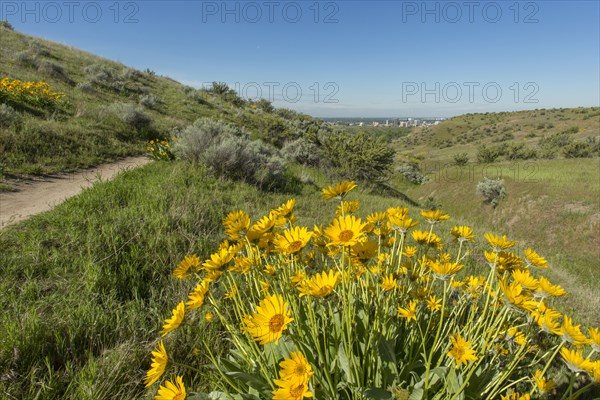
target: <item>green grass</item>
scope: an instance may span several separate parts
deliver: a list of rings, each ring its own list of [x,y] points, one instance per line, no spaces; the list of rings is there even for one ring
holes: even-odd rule
[[[600,316],[597,312],[600,307],[600,281],[597,272],[600,249],[599,237],[600,225],[600,185],[600,158],[586,159],[565,159],[494,163],[482,165],[472,164],[462,167],[453,167],[443,163],[429,163],[426,171],[431,180],[423,185],[412,185],[397,178],[396,183],[406,195],[422,204],[426,204],[430,197],[454,218],[456,222],[472,226],[481,237],[487,231],[503,234],[520,241],[520,247],[530,246],[548,259],[553,267],[545,273],[552,280],[565,288],[570,294],[559,303],[562,311],[574,314],[577,321],[597,326],[600,322]],[[500,177],[504,179],[508,197],[500,202],[495,209],[483,203],[483,199],[476,193],[476,185],[486,175],[491,178]]]

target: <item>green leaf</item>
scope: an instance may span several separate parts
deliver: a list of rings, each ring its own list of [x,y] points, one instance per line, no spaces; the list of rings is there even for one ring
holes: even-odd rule
[[[414,388],[408,400],[421,400],[423,397],[424,392],[423,388]]]
[[[350,381],[351,376],[349,368],[349,363],[346,352],[344,348],[344,344],[342,343],[341,342],[338,348],[338,360],[340,364],[341,369],[345,372],[347,381]]]

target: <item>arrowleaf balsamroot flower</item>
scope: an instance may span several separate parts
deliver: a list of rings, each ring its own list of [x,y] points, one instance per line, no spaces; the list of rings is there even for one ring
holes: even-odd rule
[[[287,304],[281,295],[271,295],[261,300],[254,314],[244,316],[244,330],[247,332],[263,345],[273,342],[278,342],[287,326],[293,319]]]
[[[360,205],[360,201],[354,201],[342,201],[340,205],[337,207],[336,212],[336,216],[342,216],[348,214],[352,214],[359,210]]]
[[[362,223],[361,219],[354,216],[337,217],[324,231],[325,236],[330,240],[329,246],[353,246],[358,243],[364,241],[365,237],[363,230],[366,224]]]
[[[530,248],[528,248],[524,250],[524,254],[528,265],[543,269],[547,269],[548,267],[548,263],[546,259],[538,255],[539,254]]]
[[[231,248],[221,248],[216,252],[211,255],[209,260],[207,260],[203,263],[203,267],[207,270],[214,271],[218,270],[222,268],[232,260],[234,254]]]
[[[165,385],[160,387],[157,394],[154,399],[157,400],[184,400],[186,397],[186,390],[183,381],[182,377],[176,375],[175,383],[169,381],[165,382]]]
[[[568,342],[576,346],[579,346],[590,343],[590,340],[582,333],[580,329],[580,325],[574,325],[572,319],[566,315],[564,315],[564,321],[561,332],[564,339]]]
[[[399,317],[406,318],[408,323],[412,320],[417,321],[416,316],[416,308],[418,304],[418,300],[411,300],[408,307],[405,308],[399,307],[398,310]]]
[[[475,236],[473,231],[471,227],[465,226],[455,226],[450,230],[451,235],[455,237],[459,242],[470,241],[474,241]]]
[[[517,244],[517,241],[509,241],[506,235],[500,236],[490,233],[486,233],[484,236],[485,238],[490,244],[496,252],[510,248]]]
[[[172,312],[172,317],[164,321],[163,329],[160,335],[164,336],[170,332],[178,328],[182,322],[184,318],[185,314],[185,304],[182,300]]]
[[[322,195],[325,200],[334,199],[332,198],[337,198],[341,200],[347,193],[357,187],[357,184],[353,181],[342,181],[333,186],[329,186],[326,188],[322,189]]]
[[[433,312],[438,310],[441,309],[442,304],[442,299],[436,298],[436,296],[434,295],[430,295],[428,299],[426,300],[426,304],[428,309]]]
[[[152,357],[151,368],[147,371],[146,376],[144,380],[145,387],[149,387],[159,379],[164,373],[168,360],[168,356],[162,339],[152,353]]]
[[[556,385],[552,380],[548,380],[544,377],[543,376],[542,371],[538,369],[535,373],[534,377],[534,381],[538,390],[541,394],[545,394],[551,392],[556,386]]]
[[[396,288],[397,284],[397,281],[392,274],[389,275],[383,278],[382,283],[378,285],[385,291],[388,291]]]
[[[299,291],[301,292],[300,296],[309,295],[325,298],[332,293],[340,276],[339,272],[330,269],[328,273],[324,271],[305,281],[304,284],[299,287]]]
[[[578,351],[574,350],[570,350],[564,346],[560,351],[561,356],[562,356],[565,363],[570,370],[575,373],[579,372],[588,371],[592,371],[594,366],[593,362],[588,359],[585,359]]]
[[[209,282],[204,279],[201,283],[197,284],[193,291],[189,294],[188,298],[188,302],[186,304],[189,311],[196,309],[200,307],[204,304],[205,297],[208,292],[209,288]]]
[[[312,232],[308,232],[308,229],[304,227],[294,227],[284,231],[282,235],[277,235],[275,240],[275,244],[279,251],[283,254],[289,255],[294,254],[303,249],[307,245],[311,238],[313,234]]]
[[[436,278],[444,281],[450,279],[451,275],[456,273],[463,269],[463,265],[458,263],[444,262],[440,262],[436,260],[429,263],[429,266],[433,273]]]
[[[588,328],[588,332],[590,336],[590,343],[593,351],[599,353],[600,353],[600,330],[597,328]]]
[[[236,241],[242,239],[246,235],[249,228],[251,222],[250,218],[246,212],[240,210],[231,212],[224,218],[223,224],[225,228],[225,232],[230,240]]]
[[[439,249],[443,249],[443,244],[441,238],[434,233],[425,232],[420,230],[416,230],[411,232],[412,237],[418,244],[423,245],[427,245]]]
[[[422,210],[420,213],[421,216],[426,219],[428,223],[433,224],[437,223],[441,221],[447,220],[450,218],[448,214],[443,214],[443,211],[439,210]]]
[[[282,368],[279,373],[281,379],[289,381],[296,385],[307,384],[309,379],[314,375],[314,371],[303,354],[300,352],[290,352],[290,358],[286,358],[278,364]]]
[[[189,273],[190,269],[197,269],[200,264],[200,260],[198,256],[195,255],[191,256],[187,256],[181,261],[173,272],[173,276],[179,279],[185,279],[190,277]]]
[[[468,361],[474,361],[478,359],[475,355],[475,351],[470,348],[470,342],[465,340],[461,335],[451,335],[452,349],[446,354],[450,357],[453,358],[455,362],[457,367],[463,363],[468,365]]]
[[[274,383],[280,387],[272,392],[273,395],[272,400],[301,400],[304,398],[309,398],[313,397],[312,391],[310,392],[306,383],[296,384],[292,381],[283,379],[275,379]]]
[[[501,400],[530,400],[530,394],[528,394],[522,395],[516,392],[511,393],[513,394],[509,394],[501,395]]]
[[[539,286],[534,295],[535,297],[542,298],[547,298],[552,296],[557,297],[563,296],[567,294],[567,293],[561,286],[557,285],[552,285],[549,280],[543,277],[540,277],[539,282]]]

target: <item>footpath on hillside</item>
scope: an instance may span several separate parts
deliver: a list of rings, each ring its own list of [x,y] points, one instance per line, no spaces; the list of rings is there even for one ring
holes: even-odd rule
[[[84,189],[91,186],[99,180],[108,180],[125,170],[132,169],[146,164],[151,161],[145,156],[129,157],[113,163],[105,164],[92,168],[70,173],[59,174],[54,176],[11,182],[17,191],[13,192],[0,192],[0,229],[19,222],[31,216],[51,209],[69,198],[78,194]]]

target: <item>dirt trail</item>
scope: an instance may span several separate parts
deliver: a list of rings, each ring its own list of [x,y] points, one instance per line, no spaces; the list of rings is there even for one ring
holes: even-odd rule
[[[17,192],[0,192],[0,229],[23,220],[33,215],[49,210],[68,198],[78,194],[85,188],[91,186],[100,179],[105,180],[111,179],[121,171],[134,168],[148,163],[150,159],[143,157],[131,157],[112,163],[103,165],[69,174],[59,174],[53,177],[39,178],[29,181],[21,181],[10,184],[16,187]]]

